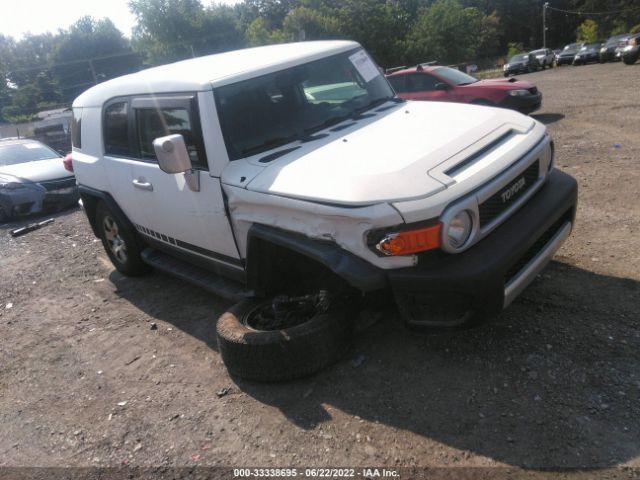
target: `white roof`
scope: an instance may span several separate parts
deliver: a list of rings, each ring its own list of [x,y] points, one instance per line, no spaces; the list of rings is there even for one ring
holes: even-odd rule
[[[273,45],[250,48],[190,59],[145,70],[113,79],[97,85],[82,93],[73,103],[73,107],[83,107],[100,106],[109,99],[117,96],[156,93],[187,92],[209,90],[214,86],[218,86],[273,72],[359,47],[358,43],[350,41],[316,41]]]

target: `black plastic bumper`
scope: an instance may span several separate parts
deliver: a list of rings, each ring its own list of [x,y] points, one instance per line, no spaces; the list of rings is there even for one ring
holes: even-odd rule
[[[537,110],[541,107],[542,99],[542,94],[538,91],[537,93],[523,96],[509,96],[498,105],[505,108],[513,109],[525,114],[531,113]]]
[[[531,250],[543,248],[539,241],[548,237],[551,230],[569,221],[573,223],[577,201],[577,184],[573,177],[556,170],[550,174],[544,186],[508,220],[487,237],[464,253],[451,255],[434,252],[433,256],[424,256],[417,266],[389,271],[388,276],[401,312],[410,325],[413,310],[428,304],[432,314],[438,314],[443,311],[454,312],[454,316],[434,326],[453,326],[470,323],[470,315],[476,320],[495,315],[503,309],[505,286],[511,273],[537,252]],[[415,320],[416,325],[426,323]]]

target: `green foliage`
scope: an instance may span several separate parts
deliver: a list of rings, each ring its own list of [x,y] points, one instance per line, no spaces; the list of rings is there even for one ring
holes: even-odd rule
[[[437,60],[442,63],[450,63],[472,61],[482,52],[483,45],[495,45],[497,41],[497,15],[490,19],[475,7],[465,7],[457,0],[436,0],[431,6],[422,10],[415,24],[408,34],[406,44],[409,57],[415,62],[431,60]]]
[[[598,37],[598,24],[594,20],[588,19],[581,23],[578,27],[576,31],[577,39],[578,42],[593,43],[597,41]]]
[[[137,24],[134,29],[133,42],[136,50],[145,54],[151,64],[165,63],[191,57],[224,51],[243,46],[244,42],[243,36],[238,27],[237,19],[232,8],[221,5],[216,5],[205,9],[199,0],[130,0],[129,5],[137,20]]]
[[[510,42],[509,44],[508,42],[508,47],[507,58],[510,58],[515,55],[526,52],[525,51],[525,50],[522,44],[523,43]]]
[[[283,22],[283,30],[287,39],[294,41],[328,39],[337,38],[341,37],[339,21],[334,17],[325,15],[316,10],[311,9],[303,6],[297,8],[289,13],[285,18]]]
[[[640,24],[635,24],[629,31],[629,33],[635,34],[636,33],[640,33]]]

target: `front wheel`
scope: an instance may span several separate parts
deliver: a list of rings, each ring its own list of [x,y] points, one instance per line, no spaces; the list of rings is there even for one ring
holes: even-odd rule
[[[352,340],[353,330],[352,309],[344,299],[333,299],[325,290],[318,293],[299,297],[279,296],[267,299],[247,299],[233,306],[218,319],[216,327],[219,351],[230,374],[247,379],[267,382],[288,380],[310,375],[335,362],[347,352]]]
[[[135,232],[123,225],[117,219],[116,215],[103,203],[99,203],[96,209],[96,223],[98,227],[100,238],[107,254],[115,267],[120,272],[129,276],[136,276],[144,273],[150,269],[141,259],[141,249],[137,240]]]

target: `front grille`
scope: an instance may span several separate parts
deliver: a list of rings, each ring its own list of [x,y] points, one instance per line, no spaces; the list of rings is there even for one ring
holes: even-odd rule
[[[536,93],[537,95],[538,91],[537,87],[533,87],[528,89],[530,93],[535,95]]]
[[[479,205],[480,228],[490,223],[521,198],[535,183],[539,176],[539,161],[537,160],[525,170],[525,171],[513,179],[504,187],[492,196]],[[524,180],[524,184],[519,188],[514,188]]]
[[[69,176],[71,177],[66,177],[58,179],[39,182],[38,183],[48,191],[56,190],[76,186],[76,181],[74,176]]]
[[[571,216],[571,211],[568,211],[563,215],[537,239],[531,246],[510,268],[505,275],[505,285],[509,283],[548,243],[566,222],[570,220]]]

